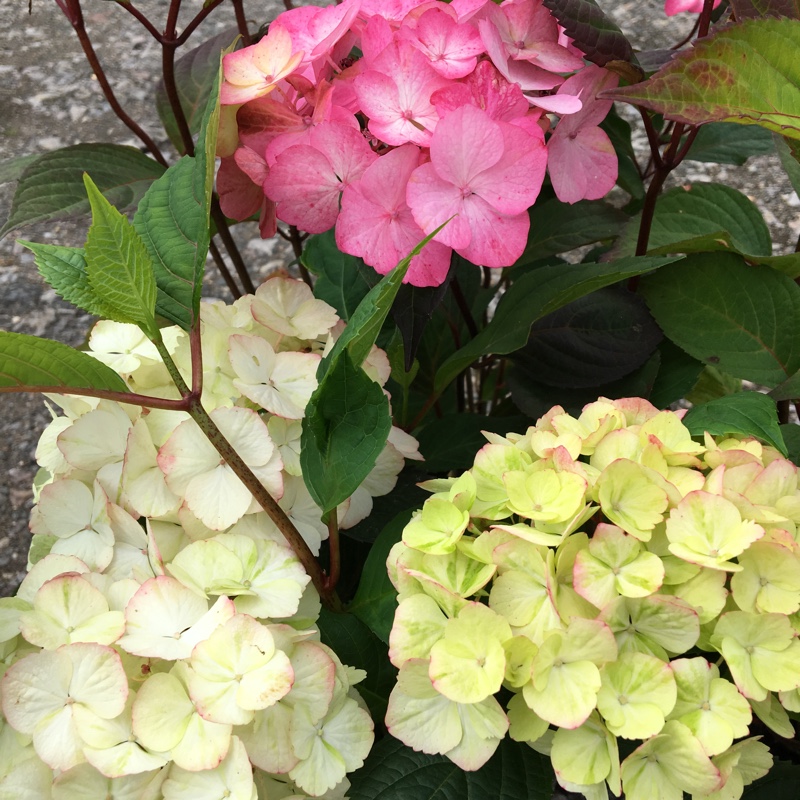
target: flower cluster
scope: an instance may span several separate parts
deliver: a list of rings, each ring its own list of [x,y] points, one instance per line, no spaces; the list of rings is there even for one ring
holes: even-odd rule
[[[15,598],[0,599],[0,653],[4,670],[0,724],[0,796],[34,800],[105,796],[189,800],[203,798],[344,797],[346,774],[361,765],[373,742],[373,723],[354,687],[364,674],[343,664],[318,638],[319,600],[303,568],[279,532],[187,414],[73,397],[52,397],[64,411],[45,429],[36,454],[40,464],[29,571]],[[336,313],[299,282],[277,276],[232,305],[202,303],[204,403],[219,428],[316,551],[327,532],[304,485],[298,459],[301,418],[315,385],[316,366],[341,329]],[[90,353],[118,371],[133,390],[173,398],[176,390],[157,351],[134,326],[102,321],[91,331]],[[369,514],[372,496],[390,491],[406,456],[417,457],[415,440],[396,431],[367,481],[338,512],[344,527]],[[176,364],[189,373],[188,336],[176,328],[162,331]],[[389,377],[388,359],[375,347],[364,367],[381,384]]]
[[[488,436],[471,469],[458,477],[431,481],[426,486],[433,494],[411,520],[387,561],[399,602],[390,639],[390,659],[401,670],[385,717],[389,732],[416,750],[444,754],[467,771],[477,769],[489,758],[505,734],[549,755],[561,786],[595,800],[624,791],[627,800],[691,797],[738,800],[744,786],[767,772],[772,762],[768,748],[756,738],[747,738],[753,713],[780,736],[794,735],[787,711],[800,711],[800,546],[797,541],[800,507],[797,468],[775,450],[751,439],[693,440],[678,413],[658,411],[645,400],[600,400],[587,406],[577,419],[556,406],[523,435]],[[639,743],[620,764],[618,738]]]
[[[443,282],[454,250],[473,263],[491,267],[511,266],[523,252],[529,229],[528,208],[537,200],[547,167],[556,196],[568,203],[605,196],[617,179],[617,161],[611,142],[599,126],[612,102],[596,99],[597,92],[617,85],[616,75],[585,62],[540,0],[455,0],[451,2],[347,0],[336,6],[295,8],[279,15],[259,43],[224,56],[220,153],[223,157],[217,181],[223,211],[238,220],[260,213],[262,237],[275,234],[276,218],[313,234],[334,228],[338,247],[386,275],[425,236],[452,219],[413,261],[405,280],[422,287]]]

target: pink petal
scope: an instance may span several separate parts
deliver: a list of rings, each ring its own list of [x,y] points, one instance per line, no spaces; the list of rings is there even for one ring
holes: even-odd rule
[[[464,201],[462,213],[472,232],[472,238],[468,246],[459,250],[460,255],[475,264],[490,267],[504,267],[513,265],[524,251],[527,241],[530,224],[530,217],[525,211],[512,217],[499,214],[485,201],[476,194]]]
[[[237,165],[234,157],[221,159],[216,181],[217,191],[220,197],[220,206],[227,217],[241,221],[247,219],[260,210],[265,195],[260,185],[254,184],[244,171]]]
[[[409,180],[407,191],[407,201],[416,222],[427,235],[452,217],[446,226],[436,235],[435,240],[455,249],[467,247],[473,235],[468,221],[462,216],[463,192],[452,183],[444,180],[439,176],[432,163],[422,165],[416,169]]]
[[[499,124],[490,119],[486,113],[468,104],[452,112],[440,122],[431,144],[431,161],[440,177],[461,189],[466,188],[477,175],[492,167],[502,156],[504,144],[503,134]]]
[[[407,40],[427,57],[432,67],[441,75],[450,79],[457,79],[468,75],[476,68],[477,56],[486,51],[476,28],[466,24],[461,25],[446,12],[438,8],[433,8],[422,14],[418,20],[416,29],[413,33],[407,28],[401,28],[406,34]]]
[[[533,105],[546,111],[558,114],[574,114],[581,110],[582,106],[582,101],[576,96],[561,93],[554,95],[532,96],[528,95],[528,101]]]
[[[355,91],[363,112],[370,118],[369,130],[388,144],[399,145],[410,141],[425,146],[430,142],[430,136],[438,121],[438,114],[430,101],[431,93],[446,85],[447,81],[433,70],[426,58],[415,48],[405,42],[396,42],[385,49],[375,61],[372,69],[357,77],[354,82]]]
[[[582,107],[579,113],[567,112],[556,113],[570,113],[569,117],[558,122],[558,128],[564,127],[562,134],[574,132],[580,128],[597,125],[607,116],[613,101],[597,99],[597,95],[602,91],[616,87],[619,81],[619,77],[613,73],[595,65],[590,65],[585,68],[567,80],[559,89],[557,96],[566,95],[580,95]]]
[[[447,87],[436,92],[431,98],[439,113],[443,117],[449,112],[468,103],[484,110],[492,119],[507,121],[523,116],[529,111],[529,105],[519,86],[505,80],[490,61],[481,61],[473,72],[463,83],[454,83]]]
[[[488,19],[480,19],[478,23],[479,29],[486,51],[495,67],[509,82],[518,84],[523,91],[539,91],[552,89],[564,82],[562,77],[527,62],[510,60],[508,56],[497,28]]]
[[[339,194],[342,187],[325,155],[309,145],[296,145],[282,152],[263,185],[268,196],[277,203],[277,218],[311,233],[320,233],[332,228],[338,215]]]
[[[616,182],[618,167],[616,153],[607,135],[599,127],[589,127],[565,136],[553,135],[548,144],[549,158],[548,167],[553,187],[559,200],[569,203],[575,203],[582,199],[599,199],[609,192]]]
[[[470,185],[473,191],[493,206],[495,210],[503,214],[515,215],[526,210],[535,202],[543,183],[547,159],[547,151],[542,137],[534,137],[521,128],[507,123],[496,123],[500,126],[503,137],[503,153],[497,163],[474,178]]]

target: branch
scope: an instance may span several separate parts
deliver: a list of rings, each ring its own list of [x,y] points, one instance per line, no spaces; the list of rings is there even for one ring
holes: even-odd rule
[[[0,393],[24,393],[70,395],[94,397],[126,404],[158,409],[180,411],[189,411],[189,400],[184,397],[178,400],[173,400],[134,393],[122,392],[86,387],[72,387],[61,385],[43,386],[19,385],[11,387],[0,387]]]
[[[217,450],[220,455],[255,498],[283,535],[308,574],[317,590],[324,605],[333,610],[340,610],[341,603],[333,588],[328,585],[328,579],[304,539],[284,511],[247,466],[207,413],[198,399],[194,398],[191,403],[189,413]]]
[[[150,137],[124,110],[117,99],[110,85],[85,27],[82,11],[79,0],[70,0],[63,5],[59,4],[75,31],[88,62],[108,103],[115,114],[142,142],[146,148],[161,165],[167,167],[168,163],[158,147]]]

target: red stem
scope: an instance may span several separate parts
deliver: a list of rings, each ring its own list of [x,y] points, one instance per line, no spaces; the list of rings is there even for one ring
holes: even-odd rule
[[[24,392],[42,394],[72,395],[94,397],[121,403],[165,410],[188,411],[190,407],[189,398],[183,397],[178,400],[173,400],[132,393],[92,388],[80,388],[61,385],[47,386],[33,386],[22,385],[10,387],[0,387],[0,393],[20,393]]]
[[[168,163],[158,147],[145,131],[125,112],[116,97],[109,83],[103,68],[97,56],[85,27],[82,11],[79,0],[69,0],[59,4],[75,31],[85,55],[103,93],[105,98],[118,118],[139,138],[158,163],[166,167]]]
[[[232,0],[238,29],[242,37],[242,41],[245,47],[249,46],[252,40],[249,33],[242,0]]]

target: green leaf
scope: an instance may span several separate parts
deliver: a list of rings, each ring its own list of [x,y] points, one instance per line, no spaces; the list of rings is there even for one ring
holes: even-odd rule
[[[776,401],[785,400],[794,400],[800,397],[800,370],[769,392],[770,396]]]
[[[800,369],[800,340],[797,335],[797,321],[800,317],[800,287],[787,277],[764,266],[747,266],[739,256],[731,254],[698,254],[688,257],[678,264],[642,280],[641,289],[656,320],[670,339],[695,358],[740,378],[771,387],[776,386]]]
[[[800,18],[800,2],[796,0],[731,0],[731,5],[737,21],[768,16],[788,17],[796,19]]]
[[[25,225],[89,213],[90,209],[83,181],[83,174],[87,172],[108,201],[122,210],[135,206],[153,181],[165,172],[165,168],[133,147],[100,143],[96,144],[81,144],[54,151],[40,156],[27,167],[20,178],[13,198],[10,217],[0,231],[0,238]]]
[[[694,387],[703,368],[703,364],[691,356],[668,339],[664,339],[659,346],[660,360],[659,370],[653,385],[649,398],[651,403],[661,409],[666,408],[674,402],[682,398]]]
[[[369,378],[345,350],[337,357],[313,394],[307,406],[302,432],[300,461],[304,480],[314,500],[326,514],[353,494],[372,469],[379,454],[384,448],[391,426],[388,402],[380,386]]]
[[[161,316],[189,331],[198,312],[205,262],[210,240],[209,218],[213,181],[214,151],[219,112],[217,83],[208,101],[194,159],[185,155],[151,186],[139,205],[132,224],[144,242],[153,262],[157,287],[156,311]]]
[[[506,384],[514,404],[518,409],[532,419],[540,418],[555,405],[562,405],[567,412],[577,416],[586,405],[601,396],[613,399],[628,397],[649,397],[660,369],[660,354],[657,349],[642,366],[617,381],[610,382],[579,389],[568,389],[546,385],[538,380],[538,373],[535,367],[535,362],[523,358],[513,357],[513,365],[506,373]]]
[[[506,355],[526,345],[531,326],[536,320],[587,294],[609,285],[656,269],[678,259],[672,258],[631,257],[604,264],[570,264],[541,267],[523,275],[513,283],[501,298],[491,322],[470,342],[445,361],[437,372],[435,388],[439,394],[459,373],[482,355],[491,354]]]
[[[775,145],[782,165],[797,195],[800,196],[800,143],[773,133]]]
[[[365,670],[367,674],[366,679],[357,685],[358,692],[366,702],[373,718],[378,725],[385,715],[389,695],[395,684],[397,671],[389,661],[388,644],[381,640],[356,616],[351,613],[336,613],[323,608],[317,622],[321,636],[321,641],[333,649],[343,664]]]
[[[800,22],[790,19],[754,19],[721,29],[696,43],[688,52],[678,55],[665,67],[645,82],[608,91],[603,96],[645,107],[676,121],[694,125],[715,121],[724,121],[759,125],[795,139],[800,138],[800,60],[795,57],[800,47]]]
[[[782,436],[788,451],[788,458],[797,465],[800,465],[800,425],[796,424],[781,424],[780,428]]]
[[[800,766],[786,762],[776,761],[769,773],[744,789],[743,800],[797,800],[797,788],[800,783]]]
[[[40,154],[33,154],[6,160],[0,163],[0,184],[12,181],[18,180],[27,168],[34,162],[41,157]]]
[[[534,365],[538,380],[547,385],[566,388],[585,388],[618,380],[644,364],[664,336],[640,296],[619,287],[605,287],[570,303],[533,323],[527,345],[515,355]]]
[[[203,118],[210,96],[215,89],[220,61],[220,53],[229,47],[239,35],[238,27],[230,27],[189,51],[175,62],[175,79],[179,101],[192,134],[197,134],[201,128]],[[162,78],[157,87],[155,101],[157,111],[166,132],[177,151],[182,154],[186,152],[177,122],[168,98]]]
[[[24,334],[0,331],[0,390],[57,391],[67,393],[70,388],[90,388],[113,391],[128,391],[127,386],[119,375],[110,368],[89,355],[58,342]]]
[[[530,210],[531,227],[525,251],[514,266],[520,267],[549,256],[559,254],[590,244],[617,236],[628,219],[624,213],[603,201],[582,201],[571,205],[552,199],[540,204],[535,204]]]
[[[404,355],[404,366],[410,370],[416,357],[423,335],[435,312],[441,305],[453,279],[468,269],[477,270],[478,268],[461,258],[457,253],[453,252],[449,269],[444,281],[437,287],[420,287],[404,284],[400,287],[391,310],[393,320],[402,339]]]
[[[39,272],[45,280],[63,299],[95,316],[106,317],[113,316],[113,312],[106,306],[101,295],[97,294],[91,285],[88,276],[84,249],[34,243],[18,239],[18,242],[32,251]]]
[[[645,194],[644,184],[637,165],[636,154],[632,144],[632,132],[631,125],[618,114],[614,106],[612,108],[600,126],[610,138],[616,152],[618,161],[618,173],[617,184],[635,199],[643,199]],[[639,57],[641,62],[641,53]]]
[[[388,736],[373,748],[363,768],[350,775],[351,787],[348,793],[349,800],[550,800],[553,796],[553,773],[548,757],[538,753],[525,744],[504,739],[493,756],[479,771],[465,772],[444,756],[433,756],[415,752],[398,741]]]
[[[787,451],[778,422],[775,403],[767,396],[755,391],[749,391],[726,396],[692,408],[681,421],[695,437],[706,431],[716,436],[732,434],[756,437],[775,448],[786,457]]]
[[[721,397],[743,391],[741,379],[732,376],[710,365],[706,365],[699,376],[697,381],[690,391],[686,393],[685,398],[694,405],[699,405]]]
[[[313,288],[315,296],[335,308],[340,318],[348,321],[369,291],[378,281],[379,277],[375,270],[365,265],[362,259],[341,252],[336,245],[333,230],[321,234],[311,236],[306,243],[300,259],[302,264],[318,277]]]
[[[771,154],[774,150],[774,144],[771,133],[758,126],[744,126],[733,123],[719,122],[701,126],[686,158],[688,160],[710,163],[732,164],[741,166],[752,156]]]
[[[414,509],[409,508],[396,516],[380,533],[373,544],[365,563],[358,589],[347,610],[360,619],[381,641],[388,644],[397,602],[397,591],[389,579],[386,564],[389,553],[392,547],[401,540],[403,529],[410,519]]]
[[[735,251],[749,256],[770,257],[772,249],[769,230],[759,210],[751,200],[735,189],[721,184],[697,183],[686,188],[677,187],[665,193],[657,202],[648,245],[648,254],[662,254],[678,252],[700,252],[712,250]],[[635,251],[641,215],[637,215],[628,224],[614,250],[620,255],[632,255]]]
[[[631,44],[619,28],[601,9],[594,0],[544,0],[544,6],[549,9],[578,49],[582,51],[588,60],[600,66],[622,62],[635,65],[636,61]],[[632,67],[626,74],[629,78],[637,80],[642,74],[638,67]]]
[[[154,315],[156,295],[156,284],[153,269],[153,263],[143,242],[127,218],[109,203],[87,175],[85,181],[92,212],[92,223],[89,230],[85,250],[89,283],[96,294],[104,298],[104,303],[114,314],[115,321],[138,324],[151,339],[159,335]]]

